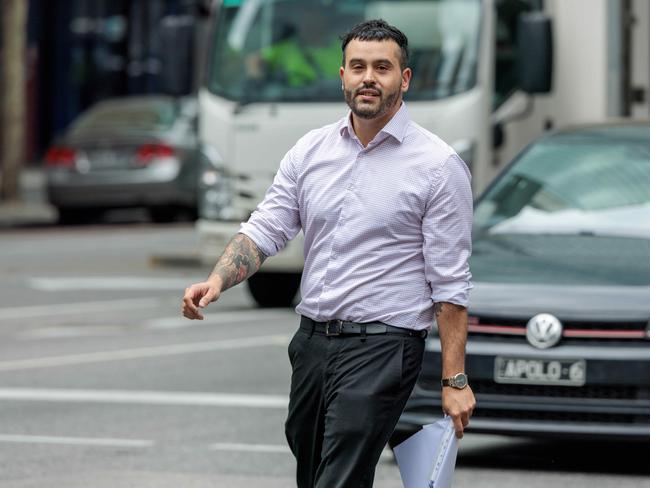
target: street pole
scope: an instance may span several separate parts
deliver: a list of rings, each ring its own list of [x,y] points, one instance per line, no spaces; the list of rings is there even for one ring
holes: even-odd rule
[[[2,0],[0,9],[2,37],[0,55],[0,109],[0,150],[2,175],[0,179],[0,200],[17,200],[19,196],[19,175],[23,163],[25,140],[25,63],[26,29],[28,2],[24,0]]]

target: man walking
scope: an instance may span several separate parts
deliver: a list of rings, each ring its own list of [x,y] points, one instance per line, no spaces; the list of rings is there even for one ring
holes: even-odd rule
[[[468,261],[471,251],[472,198],[468,168],[448,145],[410,120],[402,95],[408,90],[412,72],[408,66],[408,41],[402,32],[379,19],[358,24],[343,38],[342,89],[351,113],[340,121],[308,133],[287,153],[262,203],[227,246],[207,281],[189,286],[182,301],[184,317],[202,320],[201,308],[218,299],[220,294],[256,272],[266,257],[278,253],[302,228],[305,238],[305,263],[301,286],[300,325],[288,348],[292,372],[289,410],[285,428],[288,443],[297,460],[297,484],[300,488],[371,487],[378,459],[395,426],[420,372],[426,335],[436,317],[441,342],[443,366],[442,409],[452,417],[458,438],[468,424],[476,401],[464,374],[468,295],[471,287]]]

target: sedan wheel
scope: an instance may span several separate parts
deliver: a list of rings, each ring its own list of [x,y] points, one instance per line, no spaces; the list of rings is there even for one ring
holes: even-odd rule
[[[98,221],[102,214],[102,211],[97,209],[76,208],[58,207],[58,220],[59,224],[67,225],[71,225],[92,223]]]

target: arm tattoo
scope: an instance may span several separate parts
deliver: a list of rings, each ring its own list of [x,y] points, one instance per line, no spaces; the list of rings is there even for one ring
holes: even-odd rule
[[[223,285],[221,292],[240,283],[253,274],[259,269],[266,257],[253,241],[249,237],[239,233],[234,236],[228,244],[218,261],[211,275],[211,276],[218,275],[222,280]]]

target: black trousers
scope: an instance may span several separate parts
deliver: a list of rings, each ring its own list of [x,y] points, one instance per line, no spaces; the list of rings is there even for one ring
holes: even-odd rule
[[[352,335],[331,337],[299,329],[290,342],[288,351],[292,369],[289,409],[285,431],[290,448],[297,460],[297,487],[302,488],[357,488],[372,487],[376,466],[382,451],[391,435],[420,372],[424,348],[424,338],[399,335],[369,335],[364,338]]]

